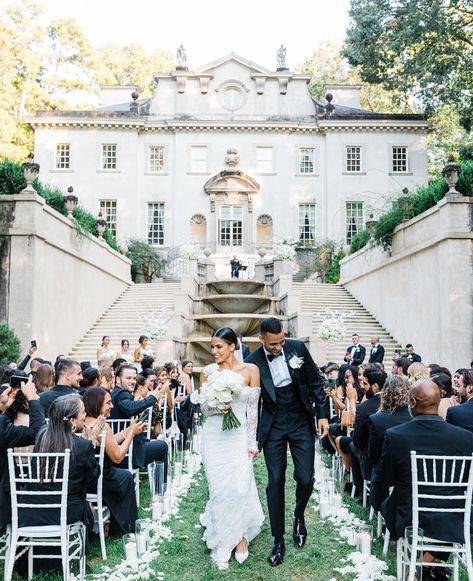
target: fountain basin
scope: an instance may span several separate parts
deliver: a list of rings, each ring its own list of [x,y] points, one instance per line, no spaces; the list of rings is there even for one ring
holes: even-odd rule
[[[185,339],[181,341],[184,345],[184,351],[185,355],[183,357],[191,359],[194,363],[196,367],[203,367],[214,362],[214,359],[211,352],[212,346],[211,348],[210,337],[192,337],[194,338]],[[243,337],[243,342],[253,351],[260,346],[261,343],[257,337]]]
[[[229,327],[243,336],[248,335],[254,335],[258,333],[261,321],[268,317],[264,314],[224,314],[218,313],[214,314],[193,315],[188,319],[196,321],[197,324],[202,323],[206,325],[212,330],[216,330],[222,327]],[[284,317],[276,317],[282,320]],[[201,331],[205,331],[204,330],[201,326]]]
[[[207,282],[207,288],[209,293],[226,294],[255,294],[266,295],[266,283],[253,280],[237,279],[231,279],[229,280],[211,281]]]
[[[267,313],[274,312],[274,306],[276,299],[259,295],[233,294],[217,294],[203,297],[202,301],[209,304],[220,313]]]

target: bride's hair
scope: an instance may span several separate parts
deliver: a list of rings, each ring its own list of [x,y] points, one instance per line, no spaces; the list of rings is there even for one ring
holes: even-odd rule
[[[234,330],[228,327],[222,327],[217,330],[213,333],[212,337],[216,337],[221,339],[227,343],[235,345],[235,350],[238,350],[240,348],[239,345],[238,337]]]

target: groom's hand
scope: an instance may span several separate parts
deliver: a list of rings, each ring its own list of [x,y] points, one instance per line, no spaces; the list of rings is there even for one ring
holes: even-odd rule
[[[249,456],[250,460],[254,460],[259,454],[259,452],[257,451],[249,451],[248,454],[248,458]]]
[[[329,431],[329,424],[328,419],[322,419],[318,420],[318,427],[317,425],[318,430],[318,434],[320,439],[324,438],[328,435]]]

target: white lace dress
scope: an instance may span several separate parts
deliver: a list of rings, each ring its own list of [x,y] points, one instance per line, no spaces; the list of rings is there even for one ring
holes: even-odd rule
[[[211,553],[212,559],[218,564],[228,561],[234,548],[245,537],[249,542],[257,536],[261,529],[264,517],[255,482],[252,462],[248,456],[248,451],[257,451],[256,433],[258,417],[258,402],[261,389],[245,387],[232,403],[232,408],[241,425],[238,429],[222,431],[223,414],[212,414],[213,410],[203,406],[203,413],[208,416],[203,428],[201,446],[202,459],[208,481],[209,499],[204,513],[200,516],[201,524],[205,527],[204,538]]]

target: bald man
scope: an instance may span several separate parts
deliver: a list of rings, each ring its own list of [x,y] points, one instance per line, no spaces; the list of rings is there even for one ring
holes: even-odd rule
[[[404,528],[412,524],[412,489],[410,452],[413,450],[420,454],[452,456],[467,456],[473,454],[473,433],[446,423],[438,414],[438,409],[441,395],[438,386],[430,380],[420,380],[410,389],[409,408],[413,417],[412,421],[387,430],[383,446],[379,479],[387,487],[394,487],[390,496],[381,501],[381,511],[391,535],[391,539],[396,540],[404,536]],[[421,512],[419,526],[424,530],[424,536],[446,541],[463,543],[463,513],[429,513]],[[436,491],[430,488],[429,493],[448,495],[453,493],[453,489],[443,488]],[[377,484],[372,482],[374,495],[378,492]]]

